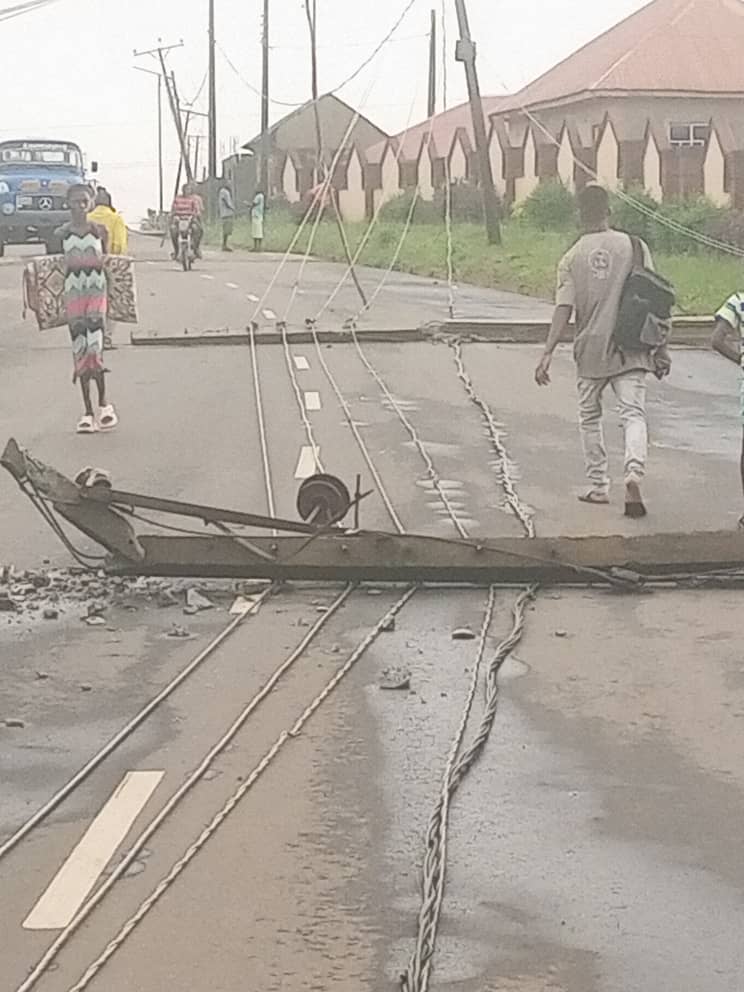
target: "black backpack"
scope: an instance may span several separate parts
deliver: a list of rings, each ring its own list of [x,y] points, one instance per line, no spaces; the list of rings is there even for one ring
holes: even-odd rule
[[[652,351],[666,344],[670,335],[672,311],[676,301],[675,289],[670,282],[645,266],[642,242],[636,237],[630,235],[633,251],[633,264],[622,293],[613,339],[616,348],[622,352]]]

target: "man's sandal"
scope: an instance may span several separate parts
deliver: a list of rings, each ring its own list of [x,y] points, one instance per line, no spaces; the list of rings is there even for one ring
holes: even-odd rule
[[[608,494],[600,490],[590,490],[589,492],[578,496],[578,500],[583,503],[591,505],[609,505],[610,499]]]

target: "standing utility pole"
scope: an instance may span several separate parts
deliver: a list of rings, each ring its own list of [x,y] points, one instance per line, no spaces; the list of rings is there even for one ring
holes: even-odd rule
[[[269,72],[269,0],[264,0],[262,39],[262,86],[261,101],[261,144],[260,183],[262,191],[267,198],[271,195],[270,184],[270,148],[269,125],[269,107],[270,103],[269,94],[270,81]]]
[[[456,51],[456,60],[464,63],[472,117],[474,135],[479,165],[479,170],[488,240],[490,244],[501,244],[501,232],[499,214],[499,204],[494,185],[492,169],[485,126],[485,121],[476,66],[476,47],[471,36],[468,17],[464,0],[455,0],[460,36]]]
[[[437,46],[437,15],[435,10],[431,10],[431,17],[429,64],[428,116],[428,118],[434,117],[436,110],[437,72],[437,59],[438,55]]]
[[[217,175],[217,104],[216,97],[215,20],[215,0],[209,0],[209,61],[208,65],[209,85],[209,128],[208,171],[209,179],[216,179]]]
[[[137,71],[141,71],[158,78],[157,98],[157,113],[158,175],[159,197],[159,215],[162,215],[164,211],[164,157],[163,134],[162,93],[162,76],[160,72],[156,72],[142,67],[136,66]]]

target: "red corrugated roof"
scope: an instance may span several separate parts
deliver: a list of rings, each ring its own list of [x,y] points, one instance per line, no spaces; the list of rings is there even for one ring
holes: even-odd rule
[[[396,150],[402,141],[403,145],[401,156],[403,161],[417,158],[423,142],[431,132],[436,155],[441,158],[448,153],[457,130],[464,128],[472,140],[473,136],[471,111],[469,103],[464,103],[435,116],[433,120],[428,119],[391,138],[390,142]],[[482,100],[487,129],[489,116],[498,112],[508,98],[483,96]],[[380,142],[366,151],[365,156],[369,163],[378,164],[381,160],[388,142]]]
[[[601,91],[677,91],[699,93],[744,93],[744,3],[740,0],[654,0],[649,4],[582,48],[515,95],[503,109],[514,109],[556,102],[575,95]]]

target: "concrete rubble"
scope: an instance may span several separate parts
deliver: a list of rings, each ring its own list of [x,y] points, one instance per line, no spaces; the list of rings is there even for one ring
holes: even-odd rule
[[[106,625],[106,615],[110,609],[121,608],[133,611],[148,605],[177,608],[188,614],[201,612],[232,603],[236,595],[256,592],[256,583],[252,583],[249,591],[245,582],[173,580],[149,577],[122,578],[109,576],[103,571],[87,571],[81,568],[45,568],[33,570],[17,570],[11,565],[0,567],[0,626],[27,625],[36,621],[43,621],[49,624],[66,619],[77,618],[92,627]]]

